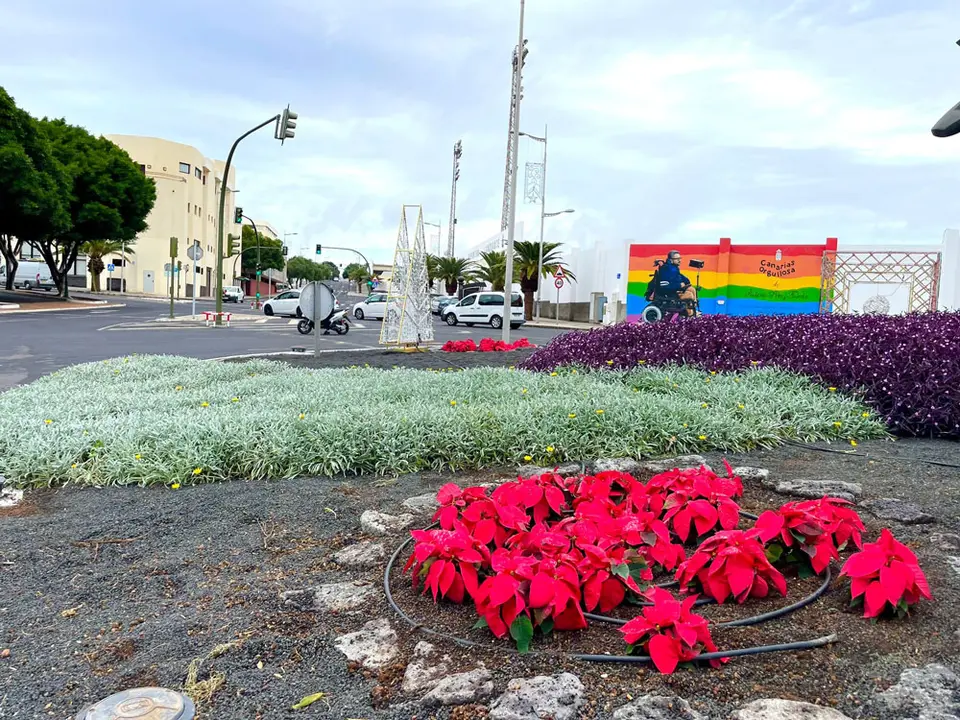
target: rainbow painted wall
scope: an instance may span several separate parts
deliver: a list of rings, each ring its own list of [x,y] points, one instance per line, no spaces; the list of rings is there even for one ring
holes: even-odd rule
[[[837,250],[837,238],[828,238],[822,245],[732,245],[730,238],[721,238],[718,245],[667,245],[635,244],[630,246],[629,269],[627,293],[627,321],[638,321],[647,302],[643,297],[654,268],[654,260],[665,258],[670,250],[679,250],[683,257],[682,272],[695,284],[697,270],[688,267],[689,259],[701,259],[706,265],[700,272],[700,310],[706,314],[749,315],[773,315],[815,313],[819,311],[822,264],[823,253]]]

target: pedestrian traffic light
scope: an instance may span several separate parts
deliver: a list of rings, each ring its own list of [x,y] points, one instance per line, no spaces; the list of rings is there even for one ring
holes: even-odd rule
[[[241,249],[240,244],[240,237],[236,235],[228,235],[228,250],[227,257],[231,257],[240,253]]]
[[[315,252],[318,256],[319,255],[322,253],[322,245],[317,243]]]
[[[283,110],[278,124],[276,138],[280,140],[282,145],[285,139],[293,138],[295,135],[296,121],[299,114],[290,110],[289,105]]]
[[[242,222],[243,211],[242,207],[237,206],[235,210],[235,216],[234,220],[235,224],[241,224]]]

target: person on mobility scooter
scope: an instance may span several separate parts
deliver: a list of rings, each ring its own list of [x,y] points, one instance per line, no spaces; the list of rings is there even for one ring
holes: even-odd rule
[[[655,261],[655,270],[648,285],[644,298],[650,303],[641,314],[643,321],[652,324],[665,318],[669,321],[676,321],[677,319],[693,317],[699,314],[699,307],[697,291],[688,278],[680,272],[681,254],[676,250],[671,250],[668,254],[666,261],[659,260]],[[691,261],[691,267],[703,268],[702,261]]]

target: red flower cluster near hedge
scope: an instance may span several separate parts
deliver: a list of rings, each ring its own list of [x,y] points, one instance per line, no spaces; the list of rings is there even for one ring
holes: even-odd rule
[[[642,361],[647,367],[672,363],[693,365],[714,371],[739,370],[758,365],[771,365],[814,377],[825,385],[861,395],[895,431],[906,435],[960,436],[960,311],[893,316],[875,315],[815,315],[739,317],[706,316],[682,323],[624,324],[588,332],[573,332],[555,338],[522,364],[528,370],[549,370],[572,365],[600,368],[635,368]]]
[[[445,352],[497,352],[510,351],[518,349],[535,347],[526,338],[522,338],[512,343],[505,343],[500,340],[494,340],[490,338],[485,338],[480,341],[479,346],[472,339],[468,339],[460,341],[449,341],[444,344],[441,349]]]
[[[848,542],[860,548],[863,523],[847,502],[832,498],[788,504],[762,515],[753,527],[740,530],[739,498],[743,485],[725,462],[728,477],[720,477],[707,467],[664,472],[644,483],[627,474],[614,471],[568,478],[552,473],[509,482],[492,489],[445,484],[438,492],[437,529],[413,530],[414,550],[404,569],[413,571],[413,582],[438,600],[473,604],[481,620],[499,639],[509,634],[522,652],[527,650],[536,631],[585,629],[590,612],[608,613],[629,600],[646,604],[643,612],[620,629],[631,649],[646,652],[662,672],[671,672],[680,663],[694,660],[701,652],[716,650],[706,620],[693,612],[696,594],[680,601],[664,588],[653,586],[655,576],[674,575],[683,593],[702,592],[719,603],[767,597],[771,590],[787,595],[786,581],[779,569],[811,566],[820,573]],[[866,617],[874,616],[888,607],[901,614],[930,593],[914,555],[885,530],[878,543],[868,544],[844,564],[843,573],[853,578],[853,596],[866,596]]]

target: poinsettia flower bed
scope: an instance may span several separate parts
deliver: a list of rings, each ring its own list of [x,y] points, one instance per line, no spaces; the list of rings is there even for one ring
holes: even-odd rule
[[[644,365],[690,364],[708,371],[734,371],[770,365],[811,376],[831,390],[859,394],[894,431],[908,435],[960,437],[960,311],[893,316],[875,315],[813,315],[744,317],[706,316],[690,321],[657,325],[627,324],[586,332],[577,332],[560,335],[522,364],[530,370],[552,370],[566,366],[624,369]]]
[[[454,352],[458,353],[473,352],[503,352],[536,347],[527,340],[527,338],[521,338],[511,343],[506,343],[501,340],[495,340],[491,338],[483,338],[478,345],[474,340],[469,338],[461,341],[448,341],[442,346],[441,350],[445,352]]]
[[[436,528],[412,531],[414,549],[403,570],[412,572],[412,584],[438,601],[472,605],[479,617],[476,628],[487,628],[498,638],[511,637],[520,651],[526,653],[537,635],[586,629],[594,613],[624,612],[634,605],[643,608],[620,627],[627,651],[648,654],[659,671],[667,673],[707,652],[717,651],[709,620],[693,611],[701,595],[713,602],[740,604],[788,594],[787,576],[799,568],[794,552],[810,557],[807,575],[822,574],[848,545],[861,547],[864,524],[847,502],[834,498],[787,504],[751,522],[742,517],[737,500],[743,493],[742,482],[725,462],[726,478],[705,467],[661,473],[644,482],[618,471],[571,477],[548,473],[501,484],[494,489],[446,484],[437,493]],[[884,529],[878,543],[869,543],[845,563],[843,573],[851,577],[853,599],[864,595],[867,618],[886,612],[902,616],[922,597],[930,598],[929,588],[913,554]]]

